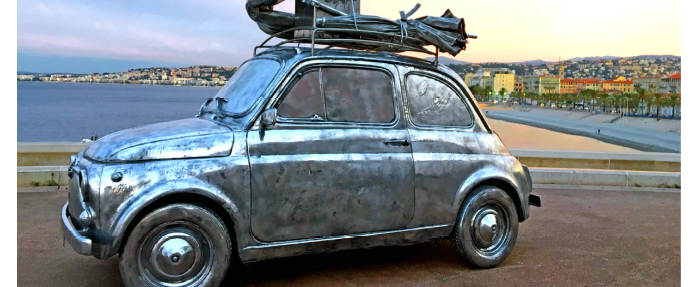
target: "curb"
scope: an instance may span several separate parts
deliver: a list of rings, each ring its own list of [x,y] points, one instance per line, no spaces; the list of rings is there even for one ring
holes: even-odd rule
[[[633,171],[611,170],[583,169],[545,168],[530,168],[532,180],[535,184],[550,184],[567,185],[590,186],[607,186],[630,187],[672,188],[680,188],[681,184],[681,174],[678,172],[653,172]]]
[[[670,193],[680,193],[682,189],[678,188],[664,188],[642,187],[634,187],[612,186],[604,186],[582,185],[571,185],[549,184],[533,184],[533,189],[535,194],[537,190],[571,190],[594,191],[618,191],[641,192],[647,192]]]
[[[67,186],[69,181],[68,172],[68,166],[21,166],[17,168],[17,186],[20,187],[43,186],[50,186],[56,188],[59,186]]]

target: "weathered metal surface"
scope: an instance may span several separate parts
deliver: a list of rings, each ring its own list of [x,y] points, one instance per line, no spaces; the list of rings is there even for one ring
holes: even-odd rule
[[[279,48],[266,51],[258,56],[279,63],[278,71],[256,98],[239,101],[240,93],[230,94],[220,107],[206,107],[198,118],[153,125],[119,132],[97,141],[76,158],[75,171],[85,173],[88,188],[83,193],[79,179],[71,182],[67,215],[75,221],[88,208],[94,211],[91,222],[79,227],[92,242],[91,255],[106,259],[118,252],[128,228],[150,204],[172,195],[203,196],[222,207],[233,226],[239,257],[245,262],[317,252],[410,243],[447,236],[453,227],[458,210],[467,194],[480,183],[491,179],[508,186],[523,220],[528,217],[530,182],[524,169],[489,128],[466,87],[452,70],[421,60],[392,54],[334,50],[324,50],[311,57],[308,48]],[[323,103],[317,113],[294,112],[293,108],[312,109],[313,105],[297,104],[287,110],[280,107],[286,95],[308,71],[317,71],[318,87],[299,88],[300,93],[313,91]],[[443,101],[442,86],[420,85],[425,79],[436,80],[460,98]],[[327,115],[327,97],[346,102],[337,105],[343,116]],[[430,97],[418,111],[410,110],[411,89],[417,97]],[[412,118],[428,108],[431,118],[418,126]],[[455,125],[441,126],[454,112],[464,116]],[[343,114],[354,106],[353,97],[362,101],[356,114]],[[386,80],[378,84],[367,84],[374,75],[384,75]],[[227,104],[245,102],[244,113]],[[332,70],[332,79],[323,80],[323,72]],[[408,79],[413,74],[420,75],[412,85]],[[454,104],[457,111],[440,113]],[[264,129],[261,123],[262,114],[267,115]],[[252,75],[238,75],[242,78],[256,78]],[[353,88],[344,89],[343,82]],[[300,96],[291,100],[306,99]]]
[[[264,141],[260,136],[261,132],[250,132],[248,136],[252,174],[251,216],[253,234],[262,241],[270,242],[398,229],[406,225],[412,218],[414,207],[414,173],[410,146],[387,146],[384,141],[392,139],[408,139],[406,130],[356,128],[323,130],[316,128],[265,131]]]
[[[87,148],[84,155],[89,159],[102,162],[130,162],[134,161],[191,158],[216,157],[228,156],[232,145],[232,131],[227,126],[200,119],[186,119],[155,124],[129,129],[114,133],[99,139]]]

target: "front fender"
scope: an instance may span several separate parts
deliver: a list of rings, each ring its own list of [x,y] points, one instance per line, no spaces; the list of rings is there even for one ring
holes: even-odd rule
[[[113,239],[112,243],[104,251],[101,258],[108,258],[118,252],[127,229],[139,213],[156,201],[173,195],[184,194],[194,194],[203,196],[216,202],[227,211],[235,226],[239,226],[241,219],[240,211],[237,204],[232,200],[221,190],[217,187],[196,178],[185,178],[187,179],[174,180],[163,182],[159,182],[143,190],[136,195],[131,197],[123,203],[117,211],[111,224],[108,228],[108,232],[112,235]]]

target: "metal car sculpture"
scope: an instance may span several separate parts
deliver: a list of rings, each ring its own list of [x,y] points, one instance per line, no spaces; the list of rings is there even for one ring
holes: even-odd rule
[[[196,117],[124,130],[101,138],[71,159],[68,201],[61,212],[63,236],[77,253],[105,259],[118,254],[121,278],[129,286],[215,286],[221,283],[232,262],[250,263],[263,260],[312,253],[415,243],[438,238],[451,238],[458,254],[475,267],[490,268],[502,262],[513,249],[520,223],[529,217],[529,205],[541,206],[540,198],[531,194],[532,184],[528,169],[516,160],[489,126],[472,95],[453,70],[432,62],[391,53],[319,48],[277,47],[268,48],[244,63],[214,98],[206,101]]]

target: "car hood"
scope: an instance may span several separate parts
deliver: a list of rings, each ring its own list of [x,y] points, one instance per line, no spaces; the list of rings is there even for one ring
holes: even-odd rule
[[[226,126],[203,119],[194,118],[160,123],[125,130],[110,134],[92,143],[84,152],[84,156],[93,160],[107,162],[125,162],[134,161],[209,157],[226,156],[230,154],[233,142],[233,132]]]

